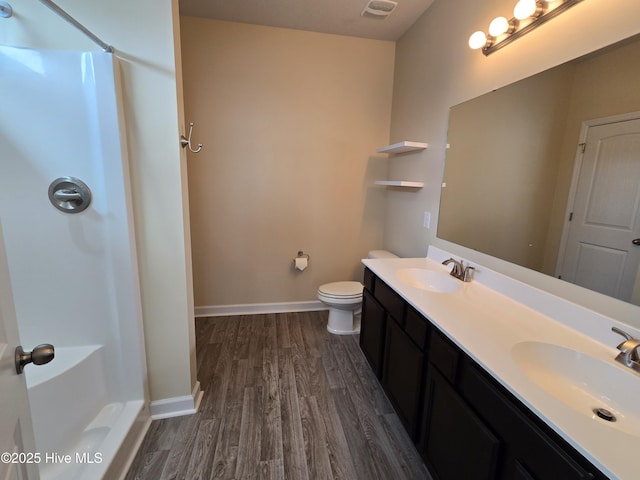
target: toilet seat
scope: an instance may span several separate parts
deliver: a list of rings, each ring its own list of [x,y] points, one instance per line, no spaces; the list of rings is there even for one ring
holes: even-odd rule
[[[323,297],[331,301],[337,302],[352,303],[360,301],[362,298],[363,286],[360,282],[352,281],[341,281],[339,282],[335,282],[322,285],[318,288],[318,296]]]

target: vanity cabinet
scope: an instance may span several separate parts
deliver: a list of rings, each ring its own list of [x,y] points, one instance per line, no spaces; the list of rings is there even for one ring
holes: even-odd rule
[[[534,414],[424,316],[405,301],[382,280],[366,268],[361,328],[360,345],[425,463],[435,480],[483,479],[512,480],[552,480],[607,479],[604,475]]]

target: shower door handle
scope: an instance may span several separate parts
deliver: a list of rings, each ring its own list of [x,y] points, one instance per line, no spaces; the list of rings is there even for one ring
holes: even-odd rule
[[[49,187],[48,193],[49,199],[53,206],[62,212],[71,214],[81,212],[88,208],[91,202],[92,196],[91,191],[87,185],[79,179],[74,177],[60,177],[52,182]]]
[[[36,365],[41,365],[49,363],[54,358],[55,354],[54,346],[50,344],[42,344],[37,346],[30,352],[25,352],[21,346],[16,347],[15,352],[15,365],[17,374],[23,373],[24,368],[27,364],[32,363]]]
[[[78,192],[74,190],[70,189],[63,189],[53,192],[54,199],[60,202],[64,202],[75,201],[82,202],[82,195]]]

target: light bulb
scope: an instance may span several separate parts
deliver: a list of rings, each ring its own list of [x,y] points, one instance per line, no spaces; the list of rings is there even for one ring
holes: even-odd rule
[[[477,31],[470,36],[468,44],[470,48],[476,50],[481,48],[485,46],[487,42],[487,38],[484,32],[480,31]]]
[[[537,7],[535,0],[519,0],[514,9],[514,17],[519,20],[523,20],[528,18],[532,16],[536,13]]]
[[[497,37],[507,32],[509,28],[509,21],[504,17],[497,17],[490,23],[489,28],[489,34],[494,37]]]

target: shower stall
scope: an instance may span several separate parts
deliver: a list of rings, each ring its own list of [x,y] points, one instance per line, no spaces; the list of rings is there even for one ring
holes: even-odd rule
[[[0,47],[0,209],[20,340],[26,351],[43,342],[55,345],[55,359],[46,365],[26,365],[25,373],[37,451],[44,454],[71,455],[72,462],[40,462],[39,469],[41,479],[99,479],[112,474],[117,462],[122,469],[123,457],[131,454],[129,446],[123,454],[123,442],[131,441],[130,434],[145,405],[145,361],[126,146],[121,110],[117,59],[109,52],[76,52]]]

